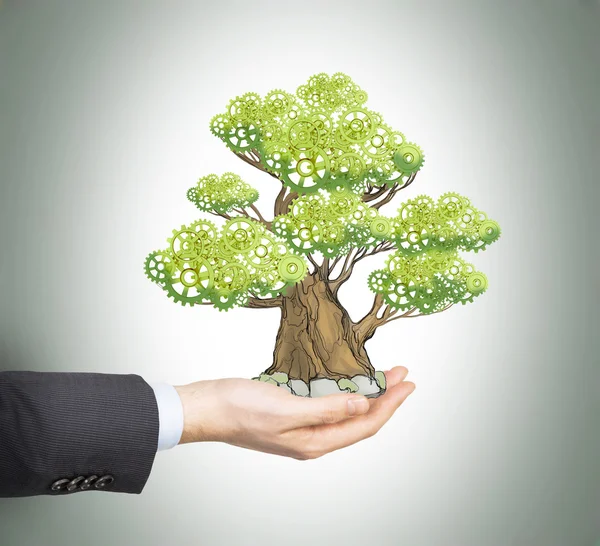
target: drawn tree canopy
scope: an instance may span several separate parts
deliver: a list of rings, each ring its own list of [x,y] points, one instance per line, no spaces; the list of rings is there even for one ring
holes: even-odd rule
[[[145,262],[146,275],[181,305],[203,304],[226,310],[236,307],[282,309],[282,318],[274,353],[274,361],[267,374],[280,373],[305,381],[320,377],[341,379],[363,374],[373,378],[375,373],[364,347],[377,328],[396,319],[427,315],[449,309],[452,305],[468,303],[488,289],[487,277],[462,258],[459,252],[479,252],[498,239],[501,227],[462,195],[449,192],[435,199],[422,194],[402,203],[395,214],[385,216],[380,210],[413,183],[425,160],[421,148],[384,122],[382,116],[366,107],[368,95],[344,73],[314,75],[293,94],[276,88],[264,96],[250,91],[230,101],[224,112],[213,117],[209,128],[239,159],[271,176],[281,188],[272,206],[272,220],[258,209],[259,192],[232,172],[203,176],[186,194],[199,210],[225,220],[220,227],[205,218],[173,230],[166,249],[150,253]],[[357,262],[381,252],[389,253],[384,267],[371,272],[366,283],[374,295],[373,307],[362,319],[354,323],[337,297],[339,289],[350,277]]]

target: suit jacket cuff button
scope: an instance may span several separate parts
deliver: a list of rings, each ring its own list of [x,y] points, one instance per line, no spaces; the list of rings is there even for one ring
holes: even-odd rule
[[[108,474],[103,476],[93,485],[97,489],[103,489],[105,488],[114,482],[114,478],[112,475]]]
[[[86,490],[90,488],[93,483],[98,477],[97,475],[93,475],[88,477],[81,483],[80,488],[80,489],[85,491]]]
[[[53,485],[49,488],[53,491],[59,491],[65,489],[70,482],[70,480],[68,479],[60,479],[51,484]]]

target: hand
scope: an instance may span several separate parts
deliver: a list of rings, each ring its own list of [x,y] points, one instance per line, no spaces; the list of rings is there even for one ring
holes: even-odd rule
[[[301,460],[314,459],[372,436],[388,421],[395,411],[414,390],[415,384],[403,381],[409,371],[403,367],[395,367],[385,373],[387,386],[386,394],[374,399],[369,399],[361,395],[346,393],[335,394],[317,398],[305,398],[293,395],[274,385],[249,379],[233,378],[201,381],[188,385],[175,387],[181,398],[184,412],[184,429],[180,443],[208,441],[218,441],[241,447],[290,457]]]

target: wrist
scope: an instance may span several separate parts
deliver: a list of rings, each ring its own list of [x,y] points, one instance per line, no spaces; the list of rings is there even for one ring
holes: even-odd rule
[[[209,385],[212,381],[201,381],[192,384],[177,386],[174,387],[180,398],[183,410],[183,429],[179,444],[183,444],[195,442],[210,441],[214,440],[213,435],[210,430],[210,422],[209,417],[215,413],[210,410],[210,402],[211,398]]]

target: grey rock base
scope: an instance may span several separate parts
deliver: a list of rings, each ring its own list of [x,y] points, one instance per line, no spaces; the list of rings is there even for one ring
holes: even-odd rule
[[[345,378],[338,380],[323,378],[312,379],[308,384],[301,380],[297,379],[291,379],[284,373],[279,372],[271,375],[263,373],[259,376],[251,379],[274,384],[295,395],[306,397],[318,397],[343,392],[351,392],[363,395],[368,398],[377,398],[385,392],[386,388],[385,376],[383,372],[377,371],[373,379],[365,375],[356,375],[349,379]]]

